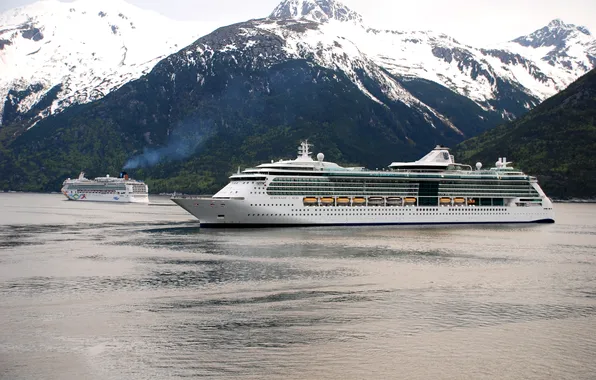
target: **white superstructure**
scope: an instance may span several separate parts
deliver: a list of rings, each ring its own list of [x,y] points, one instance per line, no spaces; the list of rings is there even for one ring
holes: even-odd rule
[[[118,178],[108,176],[104,177],[98,177],[94,179],[86,179],[83,171],[77,179],[68,179],[64,181],[61,191],[69,200],[82,201],[130,202],[137,203],[148,203],[148,187],[144,182],[136,180],[129,179],[127,172],[122,172]]]
[[[233,174],[230,183],[212,197],[172,197],[173,201],[199,219],[202,227],[239,227],[325,225],[454,224],[483,223],[554,223],[553,204],[540,187],[536,179],[510,167],[505,158],[499,158],[494,167],[484,170],[479,162],[473,170],[472,166],[457,164],[447,148],[438,146],[420,160],[412,162],[393,162],[387,171],[373,171],[358,167],[342,167],[334,163],[325,161],[321,152],[314,161],[310,156],[310,144],[302,142],[296,159],[268,163]]]

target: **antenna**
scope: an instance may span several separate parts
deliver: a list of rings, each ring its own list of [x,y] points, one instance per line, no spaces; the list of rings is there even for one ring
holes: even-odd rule
[[[303,140],[298,148],[298,157],[308,158],[309,157],[311,153],[309,148],[312,147],[313,147],[313,145],[308,143],[308,140]]]

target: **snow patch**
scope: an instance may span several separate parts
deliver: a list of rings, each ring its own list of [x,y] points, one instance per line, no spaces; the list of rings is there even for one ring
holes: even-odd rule
[[[210,30],[212,25],[174,21],[166,18],[155,12],[143,10],[120,0],[114,0],[98,2],[82,0],[66,3],[54,0],[46,0],[0,13],[0,40],[7,40],[11,44],[3,44],[0,54],[0,118],[3,114],[4,100],[10,90],[20,91],[32,83],[40,83],[44,86],[38,93],[29,95],[18,103],[19,112],[25,113],[51,89],[60,84],[63,88],[57,93],[57,98],[42,116],[59,112],[72,104],[83,103],[95,100],[150,71],[163,57],[179,50]]]

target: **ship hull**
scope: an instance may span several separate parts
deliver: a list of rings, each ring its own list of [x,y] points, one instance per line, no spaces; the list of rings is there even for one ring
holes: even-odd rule
[[[69,191],[61,191],[69,201],[94,202],[131,203],[149,203],[148,195],[143,195],[121,194],[116,195],[112,194],[99,194],[81,193]]]
[[[302,198],[288,199],[265,199],[248,201],[244,199],[193,198],[174,198],[173,201],[198,219],[201,227],[214,228],[238,228],[318,226],[412,225],[443,225],[488,224],[549,223],[554,223],[554,212],[549,201],[547,206],[523,207],[513,207],[453,206],[449,207],[429,206],[303,206]]]

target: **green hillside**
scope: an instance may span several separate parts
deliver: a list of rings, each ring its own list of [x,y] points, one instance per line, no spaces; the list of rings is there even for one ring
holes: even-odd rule
[[[548,99],[526,115],[510,123],[497,127],[458,145],[454,150],[458,161],[471,163],[479,161],[486,165],[493,165],[497,158],[505,156],[514,166],[523,170],[529,174],[537,176],[542,187],[548,195],[557,198],[596,198],[596,68],[570,85],[567,89]]]

